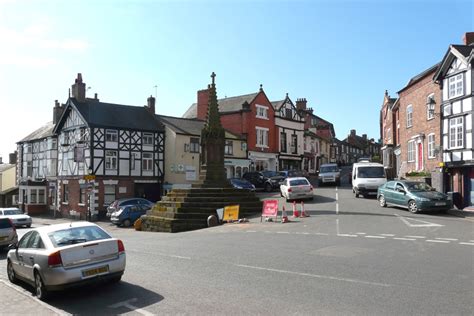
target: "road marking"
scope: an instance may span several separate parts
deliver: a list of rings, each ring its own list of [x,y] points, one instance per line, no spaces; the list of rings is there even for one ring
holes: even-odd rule
[[[451,241],[439,240],[426,240],[426,242],[442,243],[448,243]]]
[[[468,242],[461,242],[458,244],[463,245],[470,245],[474,246],[474,243]]]
[[[407,226],[412,227],[441,227],[445,225],[438,224],[420,220],[415,219],[411,218],[407,218],[397,214],[393,214],[397,217],[404,222]],[[414,224],[410,223],[410,221],[415,222],[424,223],[422,224]]]
[[[328,236],[330,234],[324,233],[313,233],[316,235]]]
[[[167,254],[163,253],[151,253],[154,254],[167,257],[182,259],[191,260],[191,259],[192,258],[183,256]],[[141,252],[142,254],[145,252]]]
[[[454,241],[458,241],[458,239],[450,238],[436,238],[434,239],[441,240]]]
[[[256,233],[258,231],[246,231],[249,233]]]
[[[365,235],[367,234],[362,232],[358,232],[356,234],[361,235]]]
[[[279,234],[290,234],[290,232],[289,232],[288,232],[279,231],[275,233]]]
[[[422,239],[423,238],[427,238],[424,236],[406,236],[404,237],[411,238],[418,238]]]
[[[292,271],[283,270],[253,266],[239,264],[235,264],[235,266],[252,269],[261,270],[272,272],[280,273],[297,275],[300,276],[317,278],[348,282],[355,283],[371,285],[386,287],[392,286],[389,284],[366,281],[354,279],[334,277],[330,276],[319,275]]]
[[[396,235],[392,234],[379,234],[382,236],[390,237],[394,237]]]
[[[367,235],[363,237],[370,238],[384,239],[387,237],[381,236],[375,236],[371,235]]]
[[[133,311],[143,315],[150,316],[154,315],[154,314],[130,304],[135,302],[139,299],[135,298],[134,298],[124,301],[111,305],[107,306],[110,308],[114,308],[125,307]]]
[[[338,236],[339,234],[339,219],[336,219],[336,225],[337,223],[336,232]]]
[[[418,239],[409,238],[397,237],[392,238],[395,240],[402,240],[413,241]]]
[[[36,298],[35,296],[31,296],[30,292],[27,292],[20,289],[12,285],[5,281],[0,279],[0,282],[12,289],[18,292],[24,296],[31,299],[35,301],[47,309],[59,315],[73,315],[53,307]]]
[[[358,235],[346,234],[339,234],[336,236],[349,237],[358,237]]]

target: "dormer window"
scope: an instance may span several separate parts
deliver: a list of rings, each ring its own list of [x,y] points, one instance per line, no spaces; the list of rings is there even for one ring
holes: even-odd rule
[[[257,118],[268,119],[268,106],[256,105],[256,116]]]
[[[462,96],[464,92],[463,89],[464,85],[463,80],[463,74],[461,73],[448,78],[448,97],[449,99],[454,98],[460,96]]]

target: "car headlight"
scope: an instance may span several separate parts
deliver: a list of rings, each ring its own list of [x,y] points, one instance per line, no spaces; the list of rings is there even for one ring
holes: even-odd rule
[[[120,216],[123,211],[124,210],[119,209],[121,210],[115,211],[113,214],[112,212],[112,216]]]
[[[418,198],[419,201],[424,202],[428,202],[431,200],[427,198]]]

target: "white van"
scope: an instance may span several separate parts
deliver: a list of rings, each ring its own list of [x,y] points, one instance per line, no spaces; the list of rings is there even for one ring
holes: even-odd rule
[[[378,163],[364,162],[354,163],[352,171],[352,180],[353,192],[355,195],[355,197],[359,197],[359,195],[363,195],[365,197],[369,195],[376,195],[378,187],[386,183],[387,180],[385,170],[383,165]]]

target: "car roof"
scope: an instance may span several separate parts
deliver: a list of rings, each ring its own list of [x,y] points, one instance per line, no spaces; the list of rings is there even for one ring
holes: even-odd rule
[[[305,177],[288,177],[287,180],[303,180],[303,179],[308,181],[309,182],[307,178]]]

